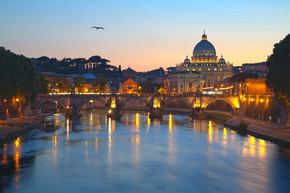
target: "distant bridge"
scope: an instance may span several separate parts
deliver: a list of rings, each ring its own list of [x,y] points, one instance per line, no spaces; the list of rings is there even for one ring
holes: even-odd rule
[[[46,103],[56,106],[57,105],[61,105],[66,111],[66,117],[76,118],[81,116],[80,111],[84,105],[94,101],[98,103],[101,107],[108,110],[108,116],[115,118],[121,117],[120,111],[124,109],[129,107],[132,102],[136,101],[140,101],[144,108],[148,109],[152,118],[158,117],[162,117],[162,110],[171,102],[177,101],[184,104],[191,112],[191,117],[196,118],[203,116],[204,110],[209,104],[219,100],[223,101],[230,105],[235,115],[239,113],[240,103],[238,96],[234,95],[203,95],[199,93],[195,94],[171,95],[163,95],[155,94],[149,95],[143,94],[139,95],[125,94],[67,94],[45,95],[40,95],[36,100],[31,106],[31,109],[33,109],[35,114],[41,113],[41,106]]]

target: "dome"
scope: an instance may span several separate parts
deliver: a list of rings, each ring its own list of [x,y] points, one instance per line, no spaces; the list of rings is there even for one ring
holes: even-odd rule
[[[186,56],[186,60],[185,58],[184,63],[190,64],[188,63],[190,63],[190,59],[189,61],[188,56]]]
[[[223,57],[222,55],[220,59],[219,59],[218,63],[222,64],[226,64],[226,62],[224,58]]]
[[[205,33],[202,36],[202,40],[196,45],[193,51],[193,56],[201,56],[199,55],[206,56],[216,56],[216,52],[214,47],[207,39],[207,37]]]

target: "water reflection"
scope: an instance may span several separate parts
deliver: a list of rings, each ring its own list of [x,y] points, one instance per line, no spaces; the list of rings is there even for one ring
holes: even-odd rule
[[[266,141],[249,136],[239,136],[233,131],[211,121],[199,120],[188,121],[188,117],[175,115],[165,115],[163,121],[150,119],[146,113],[139,112],[125,114],[119,122],[106,117],[100,112],[96,111],[88,112],[82,116],[82,122],[77,124],[73,130],[73,122],[66,119],[61,115],[55,116],[61,128],[56,132],[44,133],[34,136],[21,137],[1,148],[1,166],[6,166],[13,162],[13,172],[9,181],[10,186],[5,188],[3,192],[42,192],[43,188],[40,184],[47,184],[45,191],[52,192],[57,185],[59,192],[78,192],[80,183],[84,187],[82,191],[87,192],[93,191],[108,192],[190,192],[194,191],[200,192],[282,192],[281,187],[288,188],[288,180],[290,176],[290,152],[284,151],[278,152],[276,146]],[[33,167],[24,168],[23,158],[32,151],[36,151],[37,162],[33,163]]]
[[[21,143],[20,145],[21,141],[19,136],[14,142],[14,150],[13,148],[14,154],[14,159],[15,167],[14,165],[15,170],[14,179],[14,186],[17,190],[18,188],[19,190],[20,186],[19,182],[21,178],[20,171],[20,159],[21,147]]]
[[[172,127],[173,121],[172,114],[169,114],[168,129],[169,129],[168,136],[168,150],[169,154],[168,161],[170,165],[175,165],[176,161],[176,157],[175,153],[176,147],[174,131]]]
[[[57,153],[58,153],[57,149],[57,145],[58,141],[57,140],[58,136],[57,135],[57,131],[55,131],[55,133],[52,137],[51,139],[52,143],[52,154],[54,166],[55,170],[57,167]]]
[[[212,143],[212,134],[213,132],[212,123],[213,122],[209,121],[208,126],[208,137],[209,143]]]

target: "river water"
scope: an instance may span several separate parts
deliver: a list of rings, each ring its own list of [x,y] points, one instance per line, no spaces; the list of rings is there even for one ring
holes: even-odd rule
[[[146,192],[150,193],[159,192],[259,192],[290,192],[290,151],[269,142],[249,136],[240,136],[233,131],[211,121],[204,121],[198,120],[190,121],[187,116],[175,115],[165,115],[162,121],[158,120],[150,120],[145,113],[128,112],[118,121],[107,119],[103,110],[84,111],[80,124],[72,123],[59,113],[51,116],[61,128],[54,132],[46,132],[35,129],[16,139],[13,143],[5,145],[0,151],[1,155],[1,187],[0,192],[50,193],[63,192]]]

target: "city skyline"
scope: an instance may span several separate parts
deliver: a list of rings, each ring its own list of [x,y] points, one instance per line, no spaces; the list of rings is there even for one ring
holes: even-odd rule
[[[289,10],[290,2],[284,1],[246,1],[231,3],[227,1],[216,2],[212,1],[203,2],[197,1],[149,1],[135,2],[130,0],[122,1],[93,1],[87,0],[82,2],[65,0],[59,1],[54,0],[41,2],[31,0],[19,2],[15,0],[5,0],[1,2],[0,23],[1,27],[0,36],[1,46],[18,54],[22,54],[28,57],[35,57],[46,56],[61,59],[65,57],[74,58],[88,58],[94,55],[98,55],[111,61],[111,65],[117,66],[121,65],[123,69],[130,67],[137,71],[147,71],[161,67],[165,68],[174,66],[184,60],[187,56],[191,56],[194,47],[201,39],[204,29],[210,42],[215,46],[218,58],[223,55],[225,60],[237,66],[247,63],[253,63],[266,61],[268,55],[272,53],[273,46],[286,36],[290,30],[290,25],[286,25],[290,18]],[[94,26],[102,26],[105,30],[97,30],[90,28]]]

